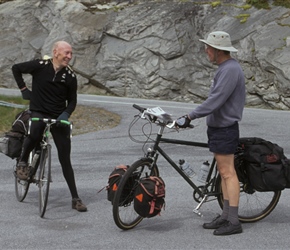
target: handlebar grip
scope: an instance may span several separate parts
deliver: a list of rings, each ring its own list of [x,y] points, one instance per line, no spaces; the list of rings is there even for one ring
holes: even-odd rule
[[[133,103],[133,107],[140,111],[142,113],[147,109],[139,106],[140,105],[134,104]]]
[[[71,123],[71,122],[64,120],[60,120],[60,123],[68,125],[72,124]]]

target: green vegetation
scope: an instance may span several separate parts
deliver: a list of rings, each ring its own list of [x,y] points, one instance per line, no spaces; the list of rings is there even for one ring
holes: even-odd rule
[[[282,6],[288,8],[290,8],[290,1],[288,0],[274,0],[274,1],[273,5],[278,6]]]
[[[247,0],[247,3],[250,4],[255,7],[259,9],[270,9],[270,7],[268,1],[269,0]]]
[[[221,3],[220,1],[213,1],[215,2],[211,2],[211,4],[213,8],[222,4]]]
[[[249,4],[247,4],[242,6],[239,8],[244,8],[242,9],[247,10],[251,8],[252,6]]]
[[[270,7],[269,0],[247,0],[247,3],[259,9],[270,9]],[[288,0],[273,0],[273,5],[278,6],[282,6],[288,8],[290,8],[290,1]]]
[[[241,14],[235,17],[238,19],[240,19],[240,23],[244,23],[248,20],[246,19],[251,15],[249,14]]]

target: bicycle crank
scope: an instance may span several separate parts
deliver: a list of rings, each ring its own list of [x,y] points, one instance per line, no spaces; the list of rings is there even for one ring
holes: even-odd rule
[[[206,186],[198,186],[198,189],[201,191],[202,195],[201,195],[195,190],[193,193],[193,197],[196,202],[199,203],[203,200],[204,196],[204,195],[208,193],[208,188],[207,190]]]

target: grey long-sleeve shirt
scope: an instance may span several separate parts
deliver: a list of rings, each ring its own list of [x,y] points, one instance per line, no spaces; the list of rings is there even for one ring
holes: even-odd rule
[[[215,74],[208,98],[200,105],[195,109],[189,113],[189,117],[193,120],[194,119],[203,117],[207,116],[207,125],[211,127],[228,127],[241,120],[244,107],[245,103],[245,81],[243,72],[239,64],[235,59],[231,58],[232,59],[227,60],[220,64]]]

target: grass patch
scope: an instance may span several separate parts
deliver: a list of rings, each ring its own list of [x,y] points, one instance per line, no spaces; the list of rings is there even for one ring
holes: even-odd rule
[[[4,106],[0,106],[0,118],[1,116],[0,123],[0,133],[2,134],[5,132],[9,131],[14,120],[15,120],[15,116],[21,111],[24,109],[11,107]],[[27,105],[27,108],[29,102],[25,100],[24,100],[20,97],[12,97],[8,96],[0,95],[0,100],[2,101],[16,104]]]
[[[73,122],[73,135],[76,135],[96,131],[103,130],[115,127],[120,123],[121,117],[117,114],[108,111],[102,108],[91,107],[91,106],[78,105],[69,120]],[[10,130],[16,115],[21,111],[25,109],[15,108],[10,107],[0,106],[0,135],[1,135]],[[11,103],[18,104],[27,105],[28,108],[29,101],[24,100],[20,97],[4,96],[0,95],[0,100]]]

